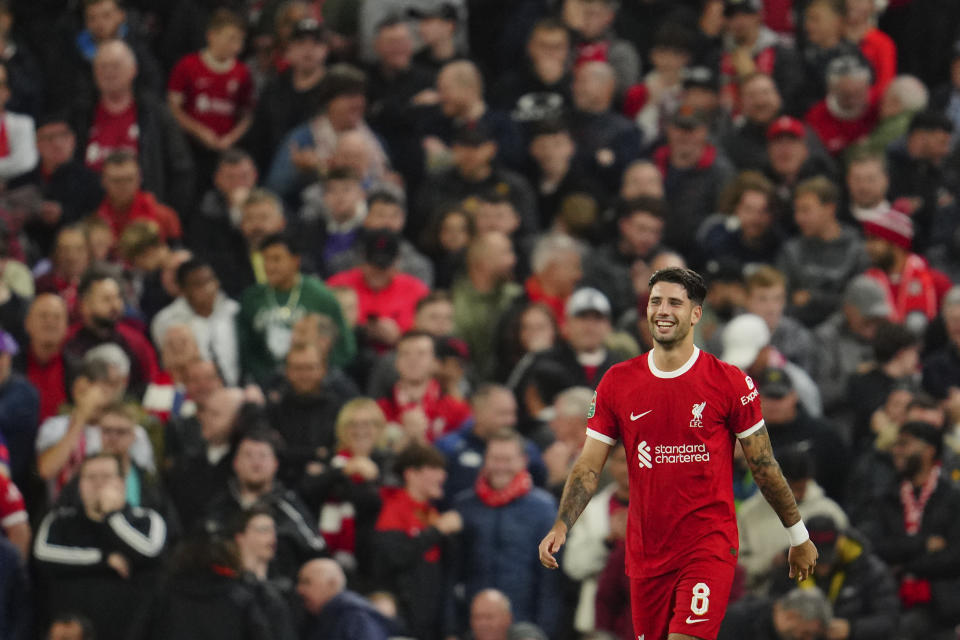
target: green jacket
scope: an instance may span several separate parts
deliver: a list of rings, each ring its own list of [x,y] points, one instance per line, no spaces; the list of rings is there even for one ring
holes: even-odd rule
[[[502,284],[493,291],[488,293],[477,292],[467,277],[458,278],[452,288],[455,333],[466,342],[470,350],[470,354],[481,379],[490,379],[495,366],[495,351],[493,347],[494,336],[499,319],[523,290],[519,284],[511,282]]]
[[[302,275],[300,284],[285,292],[276,291],[265,284],[255,284],[246,289],[241,297],[241,308],[236,317],[241,364],[244,374],[262,384],[268,381],[282,366],[289,350],[292,326],[300,319],[310,313],[321,313],[331,318],[338,328],[339,335],[330,355],[330,365],[342,367],[350,363],[354,357],[357,349],[353,332],[347,326],[337,299],[322,281],[312,276]]]

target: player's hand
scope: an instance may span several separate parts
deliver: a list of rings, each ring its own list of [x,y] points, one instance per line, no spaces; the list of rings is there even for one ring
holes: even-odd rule
[[[808,578],[812,573],[818,557],[818,552],[812,541],[808,540],[798,546],[794,546],[789,549],[788,560],[790,568],[789,573],[790,578],[802,581]]]
[[[545,567],[551,569],[556,569],[560,566],[555,558],[555,555],[565,543],[567,530],[566,525],[561,522],[557,522],[551,529],[541,542],[539,546],[539,553],[541,564]]]

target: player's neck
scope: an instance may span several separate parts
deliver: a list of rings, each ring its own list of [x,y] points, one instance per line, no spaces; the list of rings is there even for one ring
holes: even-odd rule
[[[695,347],[692,340],[667,348],[658,344],[655,345],[652,352],[654,363],[659,370],[665,372],[670,372],[680,368],[689,361],[693,354]]]

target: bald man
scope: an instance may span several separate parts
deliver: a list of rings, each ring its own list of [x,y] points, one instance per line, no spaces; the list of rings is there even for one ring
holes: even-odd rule
[[[67,401],[66,382],[62,348],[68,329],[68,314],[66,302],[58,295],[51,293],[44,293],[37,296],[30,305],[24,324],[24,328],[28,337],[28,343],[18,356],[16,363],[17,367],[40,393],[40,422],[57,414],[61,405]]]
[[[616,83],[616,77],[612,66],[605,62],[589,62],[579,66],[575,71],[572,89],[574,105],[571,121],[571,130],[577,146],[578,156],[584,167],[594,172],[610,192],[616,192],[620,185],[620,179],[626,167],[641,154],[642,139],[640,131],[635,124],[612,109]]]
[[[346,579],[343,571],[337,563],[329,559],[315,559],[304,564],[299,573],[296,590],[302,601],[305,610],[310,616],[305,626],[303,640],[385,640],[396,633],[396,625],[371,606],[367,601],[354,592],[346,589]]]
[[[137,154],[143,174],[143,189],[152,193],[162,202],[184,215],[191,210],[194,166],[188,145],[179,127],[165,104],[156,99],[152,93],[139,91],[139,83],[134,84],[139,72],[138,59],[129,45],[120,40],[111,40],[99,46],[93,61],[93,93],[97,96],[91,104],[79,104],[75,110],[76,118],[73,123],[86,165],[93,170],[99,171],[107,157],[114,151],[125,149]]]
[[[523,149],[521,132],[508,113],[490,108],[484,98],[484,83],[481,73],[475,64],[467,60],[457,60],[443,66],[437,76],[436,87],[439,99],[439,113],[424,124],[428,135],[425,140],[429,163],[430,158],[445,152],[445,147],[450,145],[456,132],[464,126],[474,128],[481,122],[491,133],[497,144],[497,161],[513,168],[522,168],[525,155]]]
[[[508,631],[512,623],[512,614],[510,601],[503,593],[495,589],[486,589],[477,593],[471,604],[470,611],[470,627],[473,640],[507,640]]]

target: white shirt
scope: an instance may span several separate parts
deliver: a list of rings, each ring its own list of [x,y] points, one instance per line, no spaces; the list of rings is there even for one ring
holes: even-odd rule
[[[36,167],[38,159],[34,121],[31,116],[7,112],[0,116],[5,126],[9,150],[8,156],[0,158],[0,180],[10,180],[27,173]]]
[[[216,363],[227,386],[235,386],[239,383],[240,367],[235,321],[235,317],[239,310],[239,304],[221,292],[219,292],[212,313],[208,318],[195,313],[184,297],[180,296],[156,315],[151,326],[151,336],[155,344],[160,345],[164,334],[173,325],[184,324],[190,327],[203,357]]]

